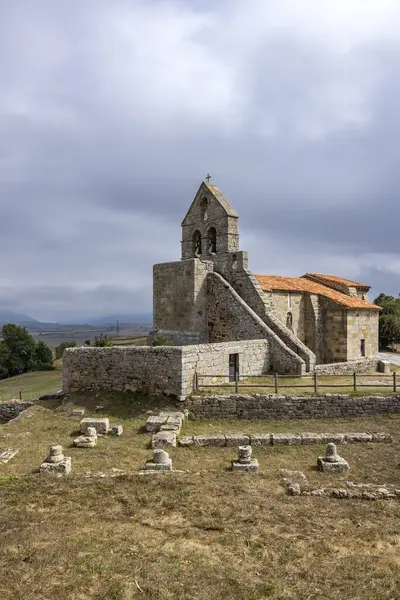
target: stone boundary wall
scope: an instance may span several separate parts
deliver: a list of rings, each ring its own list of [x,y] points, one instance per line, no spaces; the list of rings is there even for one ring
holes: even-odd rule
[[[182,347],[170,347],[160,346],[156,347],[138,346],[117,346],[113,347],[79,347],[66,349],[63,356],[63,393],[87,391],[127,391],[180,396],[182,387]]]
[[[326,395],[306,397],[261,395],[236,395],[224,396],[220,395],[198,396],[193,395],[186,400],[185,405],[193,416],[205,419],[252,419],[275,420],[323,418],[353,418],[380,414],[400,412],[400,395],[382,396],[368,396],[352,397],[348,395]]]
[[[233,340],[258,339],[265,338],[269,344],[270,363],[272,364],[274,369],[282,373],[299,374],[306,374],[306,363],[294,350],[290,349],[274,331],[268,327],[264,321],[256,314],[234,289],[220,274],[214,272],[208,274],[207,278],[209,295],[213,298],[217,299],[223,310],[228,312],[228,321],[231,312],[238,315],[238,326],[230,331],[226,331],[227,335],[231,335]],[[233,311],[228,311],[230,305]]]
[[[193,393],[194,372],[207,375],[222,375],[228,377],[229,371],[229,354],[239,354],[239,374],[260,375],[267,373],[269,368],[269,359],[268,342],[264,340],[248,340],[242,341],[173,347],[161,346],[152,347],[146,346],[82,347],[65,349],[63,360],[63,393],[90,391],[130,391],[156,395],[175,396],[181,400]],[[219,380],[211,378],[202,382],[217,385]]]
[[[378,365],[382,360],[378,357],[371,357],[369,358],[365,358],[344,362],[316,365],[315,370],[318,375],[351,375],[355,372],[361,374],[365,374],[370,370],[378,371]]]
[[[0,403],[0,424],[5,424],[15,418],[19,416],[19,414],[26,410],[34,404],[30,400],[25,402],[12,402]]]

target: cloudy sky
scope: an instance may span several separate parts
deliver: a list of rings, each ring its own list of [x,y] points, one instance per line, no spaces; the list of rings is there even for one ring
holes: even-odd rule
[[[180,258],[180,222],[207,171],[240,214],[241,247],[248,250],[250,268],[256,272],[298,276],[308,271],[332,273],[372,284],[373,292],[400,293],[400,3],[396,0],[110,0],[14,0],[2,2],[0,29],[0,306],[44,320],[66,320],[107,314],[151,312],[152,297],[152,264]]]

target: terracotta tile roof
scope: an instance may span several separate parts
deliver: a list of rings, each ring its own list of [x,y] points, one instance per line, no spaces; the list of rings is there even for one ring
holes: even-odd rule
[[[282,291],[307,292],[320,295],[325,297],[340,305],[350,309],[358,309],[381,310],[380,307],[360,298],[350,296],[323,285],[307,279],[303,277],[286,277],[270,275],[264,275],[254,274],[263,291]]]
[[[336,276],[324,274],[311,273],[307,273],[301,277],[308,277],[306,276],[314,277],[318,278],[327,282],[343,284],[349,286],[353,287],[366,289],[370,289],[371,286],[342,278]]]

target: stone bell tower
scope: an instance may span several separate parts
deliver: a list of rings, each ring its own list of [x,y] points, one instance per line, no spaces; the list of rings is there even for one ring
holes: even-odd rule
[[[206,180],[202,183],[182,223],[182,259],[201,258],[205,260],[211,260],[219,254],[239,251],[238,215],[229,202],[218,188],[209,182],[209,175]]]

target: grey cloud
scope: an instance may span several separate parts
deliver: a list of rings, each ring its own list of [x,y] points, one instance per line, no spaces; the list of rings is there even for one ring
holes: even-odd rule
[[[45,1],[34,7],[26,0],[17,0],[3,8],[0,26],[0,69],[3,91],[0,100],[0,303],[60,320],[65,315],[108,312],[150,311],[152,263],[180,258],[180,224],[201,180],[209,170],[239,213],[244,243],[250,240],[251,260],[261,271],[289,274],[326,270],[345,276],[363,278],[379,291],[396,289],[400,271],[383,269],[387,255],[399,255],[398,241],[399,205],[399,128],[398,35],[387,24],[387,31],[366,12],[370,30],[359,32],[351,18],[340,15],[340,43],[350,47],[340,52],[330,38],[325,44],[323,17],[313,33],[307,24],[307,11],[312,11],[312,2],[304,2],[304,18],[295,31],[283,15],[298,11],[294,2],[270,3],[270,25],[264,24],[265,3],[257,0],[245,9],[241,2],[152,2],[71,2],[66,5]]]

